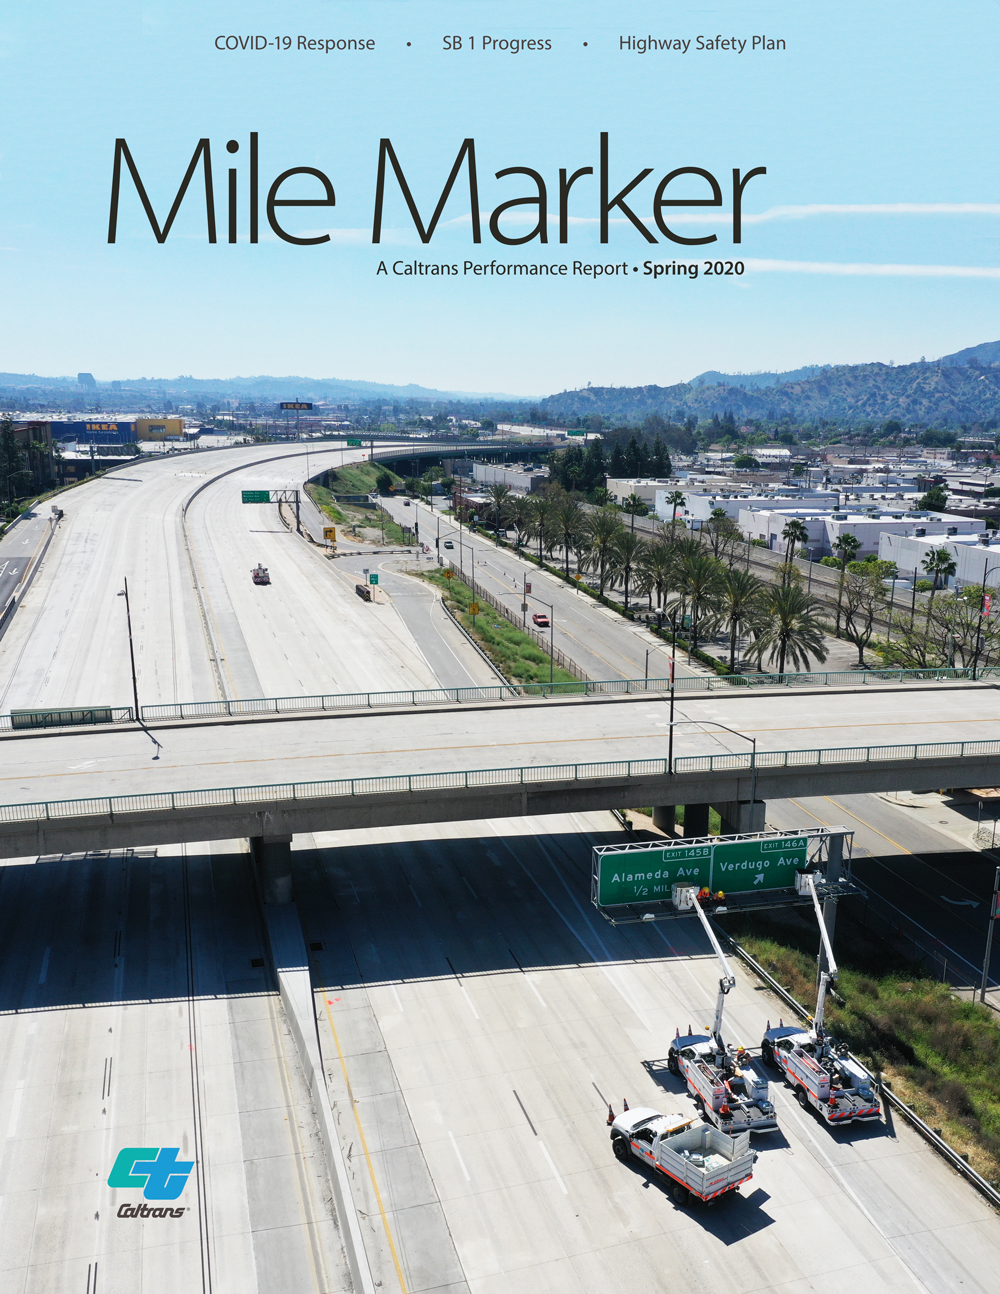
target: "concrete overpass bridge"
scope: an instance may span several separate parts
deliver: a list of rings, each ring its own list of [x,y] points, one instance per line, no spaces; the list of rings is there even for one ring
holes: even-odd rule
[[[257,842],[274,897],[281,894],[293,834],[654,805],[657,825],[671,829],[675,805],[685,805],[685,835],[706,835],[709,806],[717,807],[728,830],[758,830],[769,798],[995,784],[1000,780],[1000,709],[995,685],[988,683],[761,695],[736,693],[681,698],[675,705],[672,760],[669,748],[669,700],[666,694],[415,707],[403,713],[391,710],[168,723],[9,736],[0,810],[0,857],[12,857],[245,837]],[[29,786],[46,798],[17,799],[16,788]]]

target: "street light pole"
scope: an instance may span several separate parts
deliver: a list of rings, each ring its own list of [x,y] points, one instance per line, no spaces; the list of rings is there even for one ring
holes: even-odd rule
[[[132,630],[130,612],[130,606],[127,582],[127,577],[124,581],[124,587],[120,595],[125,597],[127,624],[133,692],[136,722],[141,722],[141,717],[137,686],[137,681]]]

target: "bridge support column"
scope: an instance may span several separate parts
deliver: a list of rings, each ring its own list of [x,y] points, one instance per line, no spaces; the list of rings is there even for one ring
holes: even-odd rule
[[[714,805],[720,816],[722,834],[728,834],[764,831],[765,825],[766,802],[758,801],[737,801]]]
[[[709,835],[709,804],[685,804],[684,811],[683,836],[688,838],[705,836]]]
[[[273,837],[254,837],[250,839],[251,854],[257,871],[265,904],[282,905],[292,902],[291,835]]]
[[[666,806],[653,806],[652,813],[652,822],[654,827],[672,837],[675,833],[675,805]]]

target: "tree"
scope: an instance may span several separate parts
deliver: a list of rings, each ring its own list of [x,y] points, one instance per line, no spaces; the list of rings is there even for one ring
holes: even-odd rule
[[[564,553],[565,575],[569,580],[569,560],[571,550],[577,549],[585,532],[584,527],[585,515],[579,504],[573,500],[567,498],[560,501],[555,508],[552,520],[553,530],[558,534],[560,543]]]
[[[532,514],[530,526],[530,533],[532,538],[538,540],[538,561],[542,561],[543,549],[551,540],[551,534],[552,520],[555,508],[554,501],[543,495],[532,498]]]
[[[760,464],[756,458],[748,454],[740,454],[735,456],[733,463],[733,467],[740,470],[755,470],[759,468]]]
[[[944,511],[947,505],[947,492],[943,485],[935,483],[917,502],[914,511]]]
[[[508,508],[508,521],[515,531],[515,548],[520,548],[529,530],[532,516],[532,501],[527,495],[517,494],[510,500]]]
[[[702,614],[711,607],[713,601],[721,590],[725,567],[694,541],[697,546],[683,551],[678,565],[675,585],[682,599],[691,606],[691,645],[697,649]]]
[[[861,541],[850,532],[844,531],[833,545],[840,555],[840,576],[838,584],[838,593],[836,631],[837,638],[841,637],[841,621],[844,584],[847,563],[854,559],[861,546]]]
[[[629,477],[634,479],[640,477],[642,469],[641,452],[636,437],[632,435],[625,450],[625,459],[626,471]]]
[[[658,611],[663,606],[666,590],[670,587],[675,571],[675,551],[673,546],[661,537],[646,545],[637,567],[636,588],[642,593],[649,594],[651,605],[654,593]]]
[[[929,627],[935,594],[939,586],[939,582],[946,583],[947,579],[955,574],[957,565],[950,549],[944,546],[935,549],[931,549],[921,563],[922,569],[934,578],[928,601],[926,624]]]
[[[881,576],[877,570],[870,569],[865,573],[847,572],[845,583],[844,616],[844,630],[846,637],[854,643],[858,650],[858,667],[864,666],[864,652],[874,634],[876,618],[883,610],[885,603],[885,595]],[[856,567],[865,563],[851,563]]]
[[[795,580],[783,585],[769,586],[763,607],[761,624],[753,647],[753,654],[760,663],[766,653],[770,663],[777,658],[779,674],[784,674],[787,660],[800,670],[810,670],[812,657],[820,662],[826,661],[827,653],[823,640],[822,628],[816,616],[819,605]]]
[[[712,509],[709,520],[702,532],[706,536],[713,555],[717,560],[726,561],[730,566],[735,558],[737,548],[742,547],[743,535],[737,522],[730,518],[723,508]]]
[[[782,537],[787,541],[786,554],[786,562],[790,566],[794,558],[796,545],[808,542],[809,534],[806,525],[799,519],[792,519],[785,526],[782,532]]]
[[[672,536],[676,526],[678,509],[686,506],[686,495],[681,491],[677,490],[667,494],[665,498],[665,505],[671,507],[672,513],[670,527]]]
[[[487,487],[486,494],[489,504],[489,510],[495,529],[499,530],[506,518],[510,505],[512,490],[508,485],[500,483],[492,483]]]
[[[620,444],[616,442],[613,447],[608,470],[608,474],[611,478],[618,479],[622,479],[626,474],[627,469],[625,455]]]
[[[392,493],[393,487],[393,479],[391,475],[387,470],[383,468],[378,473],[376,479],[376,490],[381,495],[388,495]]]
[[[729,667],[731,672],[735,670],[735,660],[738,638],[741,630],[755,624],[762,614],[766,585],[757,577],[740,567],[730,567],[724,574],[719,591],[719,604],[726,618],[729,632]]]
[[[642,498],[633,492],[623,500],[621,506],[623,511],[632,516],[632,524],[631,529],[634,529],[634,522],[635,516],[644,516],[648,514],[649,510],[648,506]]]
[[[616,536],[611,545],[610,556],[611,573],[617,579],[623,581],[625,610],[629,608],[629,587],[633,572],[648,546],[645,540],[631,531],[622,528]]]
[[[589,493],[604,485],[607,473],[602,440],[596,437],[587,442],[584,454],[582,488]]]
[[[588,569],[598,572],[599,592],[603,595],[610,568],[614,543],[616,538],[623,528],[617,514],[607,509],[602,508],[590,514],[585,523],[589,544]]]

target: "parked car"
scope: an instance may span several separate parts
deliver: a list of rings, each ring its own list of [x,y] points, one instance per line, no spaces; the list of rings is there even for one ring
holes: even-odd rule
[[[533,622],[536,626],[544,628],[550,627],[550,621],[548,616],[543,613],[535,613],[532,617]]]

